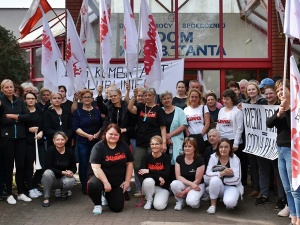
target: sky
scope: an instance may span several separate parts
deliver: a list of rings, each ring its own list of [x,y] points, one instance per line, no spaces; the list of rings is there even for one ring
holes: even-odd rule
[[[29,8],[33,0],[0,0],[0,8]],[[65,0],[48,0],[48,2],[52,7],[53,8],[64,8],[65,6]]]

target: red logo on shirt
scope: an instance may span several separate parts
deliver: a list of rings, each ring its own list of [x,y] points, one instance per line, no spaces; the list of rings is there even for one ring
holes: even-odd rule
[[[224,119],[218,119],[217,123],[218,122],[220,124],[228,124],[228,125],[232,122],[230,120]]]
[[[195,115],[196,116],[191,116],[187,117],[187,120],[188,122],[193,121],[199,121],[200,120],[201,121],[202,120],[201,116]]]
[[[106,156],[105,162],[106,161],[117,161],[122,159],[126,159],[126,155],[123,153],[116,153],[115,155],[111,156]]]
[[[147,117],[152,118],[156,118],[157,116],[156,112],[149,112],[151,113],[147,113],[146,116]],[[140,114],[141,117],[145,117],[145,112],[141,111]]]
[[[161,171],[159,170],[164,170],[164,166],[163,163],[159,162],[161,163],[156,163],[155,165],[151,164],[148,164],[148,169],[152,170],[156,170]]]

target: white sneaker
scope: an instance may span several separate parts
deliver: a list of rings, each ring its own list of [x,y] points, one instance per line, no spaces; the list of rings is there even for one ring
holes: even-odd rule
[[[18,194],[17,200],[21,201],[30,202],[32,201],[32,199],[28,197],[24,194],[20,194],[19,196]]]
[[[67,194],[69,195],[67,196],[71,196],[72,195],[72,191],[70,189]]]
[[[203,194],[201,200],[204,201],[209,201],[210,199],[210,197],[208,193],[207,192],[203,192],[205,193]]]
[[[148,210],[151,209],[152,205],[152,201],[147,201],[145,205],[144,204],[144,209]]]
[[[33,189],[36,194],[40,197],[41,196],[43,196],[43,193],[36,188],[34,189]]]
[[[33,189],[29,190],[29,194],[30,198],[38,198],[39,197],[35,191],[36,190]]]
[[[288,206],[286,205],[285,204],[285,208],[282,209],[278,214],[278,216],[283,217],[288,217],[290,215],[290,211]]]
[[[181,202],[176,202],[176,204],[174,208],[174,209],[178,211],[182,210],[183,206],[183,203]]]
[[[108,203],[105,197],[102,195],[101,200],[103,208],[104,207],[108,205]]]
[[[210,206],[206,212],[209,214],[215,214],[216,210],[216,207],[214,206]]]
[[[61,189],[56,189],[55,192],[55,197],[60,198],[61,196]]]
[[[95,205],[94,209],[93,210],[93,214],[98,215],[102,214],[102,209],[101,205]]]
[[[8,204],[16,204],[16,201],[13,195],[10,195],[7,199]]]

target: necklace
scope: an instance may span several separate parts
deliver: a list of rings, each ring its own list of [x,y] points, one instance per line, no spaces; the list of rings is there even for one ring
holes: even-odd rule
[[[148,112],[147,114],[147,107],[146,109],[147,105],[145,103],[145,110],[143,122],[145,122],[148,116],[153,108],[154,107],[157,105],[152,106]]]

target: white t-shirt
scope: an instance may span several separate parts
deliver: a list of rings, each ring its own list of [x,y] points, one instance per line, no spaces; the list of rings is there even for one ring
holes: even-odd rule
[[[218,129],[221,138],[227,138],[230,140],[234,140],[235,137],[233,129],[233,125],[234,115],[233,110],[231,110],[227,112],[225,111],[225,107],[224,107],[220,109],[218,117]]]
[[[188,129],[191,135],[192,134],[197,134],[201,133],[201,132],[204,127],[204,123],[203,106],[204,108],[204,114],[209,113],[208,107],[203,105],[198,106],[200,107],[194,108],[187,106],[184,110],[184,112],[187,118],[188,125]],[[207,137],[206,133],[203,137],[204,141],[208,140],[207,139]]]

